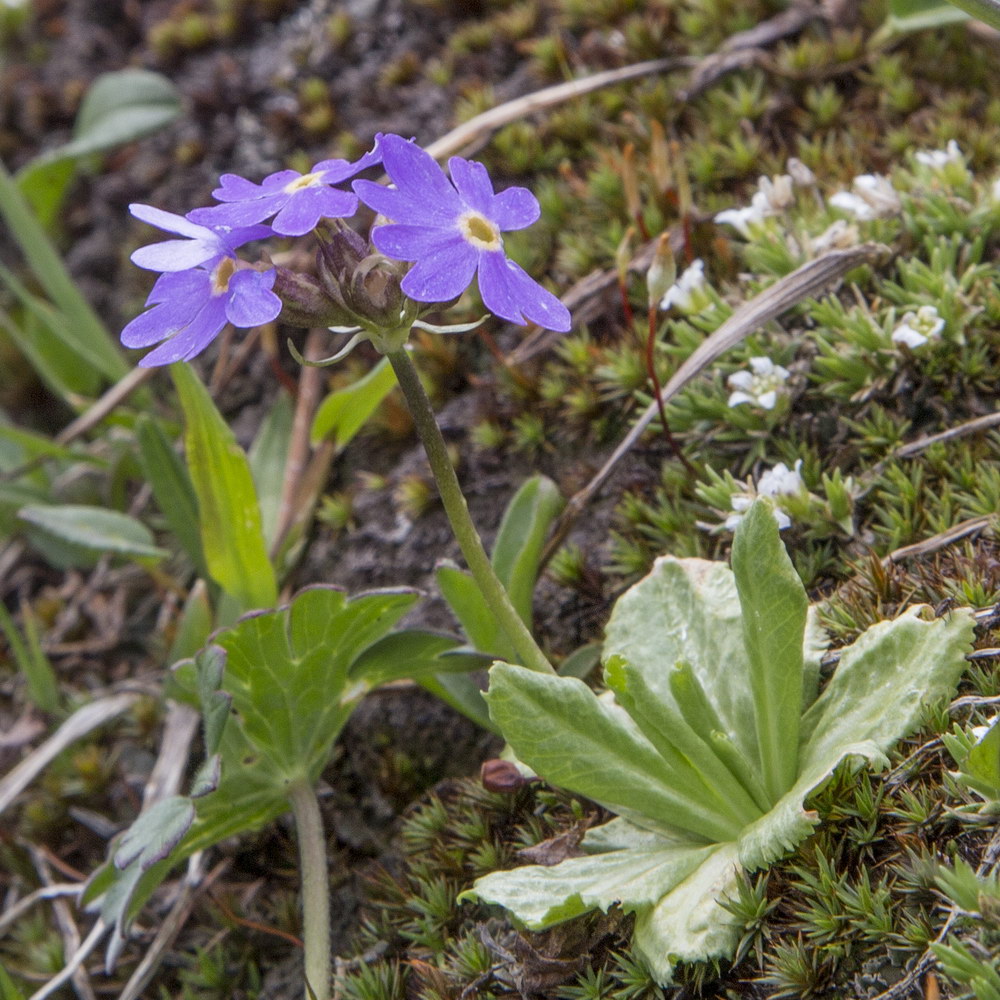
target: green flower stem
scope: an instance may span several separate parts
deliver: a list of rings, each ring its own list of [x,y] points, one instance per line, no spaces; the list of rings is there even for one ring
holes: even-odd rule
[[[303,905],[303,932],[305,956],[305,1000],[329,1000],[331,972],[329,880],[324,829],[315,791],[307,779],[303,778],[292,783],[288,789],[288,798],[292,808],[298,834]]]
[[[513,605],[503,585],[496,574],[470,516],[467,504],[428,398],[416,370],[404,348],[386,353],[403,392],[428,458],[450,525],[470,570],[484,598],[520,657],[522,666],[535,671],[553,673],[552,667]]]

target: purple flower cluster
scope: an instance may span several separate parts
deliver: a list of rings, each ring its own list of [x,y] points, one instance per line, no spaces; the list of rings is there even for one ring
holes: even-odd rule
[[[530,226],[540,215],[539,203],[527,189],[513,186],[497,194],[483,165],[454,156],[449,162],[451,181],[426,151],[397,135],[379,135],[372,150],[354,162],[339,159],[322,161],[305,174],[290,170],[273,173],[259,185],[234,174],[224,174],[214,194],[219,204],[194,210],[183,217],[144,205],[132,205],[129,210],[137,218],[179,237],[140,248],[130,258],[140,267],[161,272],[147,300],[148,309],[125,327],[121,340],[126,347],[141,348],[161,344],[138,363],[147,367],[188,360],[208,346],[228,322],[243,329],[271,322],[281,313],[282,301],[274,291],[276,270],[243,262],[235,253],[242,245],[273,235],[297,237],[314,230],[322,219],[342,219],[354,214],[360,201],[381,215],[370,236],[376,249],[386,257],[414,264],[402,280],[402,292],[417,303],[446,303],[460,296],[476,276],[483,303],[490,312],[517,324],[535,323],[561,332],[570,329],[570,313],[557,298],[534,281],[504,253],[502,233]],[[370,181],[354,180],[351,191],[334,186],[381,162],[394,186],[388,188]]]

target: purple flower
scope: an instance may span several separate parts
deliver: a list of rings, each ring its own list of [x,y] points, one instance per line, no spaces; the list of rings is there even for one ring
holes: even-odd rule
[[[239,328],[254,327],[274,320],[281,311],[282,302],[271,290],[275,280],[275,269],[262,272],[249,268],[240,268],[236,257],[224,256],[211,267],[198,267],[178,272],[163,273],[157,280],[146,302],[151,308],[134,319],[122,330],[121,341],[125,347],[142,348],[166,341],[139,361],[139,367],[151,367],[189,360],[208,346],[228,322]]]
[[[358,200],[355,194],[331,186],[381,161],[380,136],[376,136],[375,148],[353,163],[340,159],[325,160],[318,163],[305,175],[293,170],[285,170],[270,175],[259,185],[234,174],[223,174],[213,196],[224,204],[193,210],[187,217],[194,222],[217,226],[241,227],[261,222],[273,215],[272,227],[274,232],[286,236],[301,236],[314,229],[321,218],[340,218],[352,216],[357,208]]]
[[[241,265],[234,252],[240,245],[271,234],[268,226],[253,226],[229,230],[213,230],[193,223],[179,216],[145,205],[131,205],[130,210],[136,218],[187,238],[162,242],[138,249],[131,258],[140,267],[162,271],[145,304],[153,307],[132,320],[120,334],[123,345],[130,348],[142,348],[167,341],[138,362],[144,368],[190,359],[202,351],[229,322],[243,329],[272,321],[281,312],[282,302],[271,290],[276,277],[273,269],[263,272]]]
[[[354,181],[353,188],[364,203],[393,222],[373,229],[371,239],[378,250],[391,258],[416,262],[401,282],[404,294],[419,302],[446,302],[462,294],[478,270],[478,284],[484,304],[489,311],[519,325],[532,322],[557,331],[569,331],[572,322],[569,312],[557,298],[534,281],[504,253],[501,232],[526,228],[538,219],[541,212],[536,198],[524,187],[511,187],[496,195],[484,165],[455,156],[449,160],[451,182],[428,153],[397,135],[384,135],[380,141],[383,163],[395,187],[390,189],[368,181]]]

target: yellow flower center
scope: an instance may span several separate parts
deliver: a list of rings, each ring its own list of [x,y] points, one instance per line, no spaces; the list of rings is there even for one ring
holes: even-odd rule
[[[322,183],[324,172],[306,174],[288,183],[283,189],[284,192],[290,194],[308,187],[317,186]]]
[[[228,290],[229,282],[237,268],[235,259],[226,256],[217,266],[212,273],[211,280],[213,295],[220,295],[224,293]]]
[[[478,249],[490,251],[495,251],[501,249],[503,244],[499,230],[494,223],[479,213],[470,210],[462,214],[458,220],[458,227],[466,241]]]

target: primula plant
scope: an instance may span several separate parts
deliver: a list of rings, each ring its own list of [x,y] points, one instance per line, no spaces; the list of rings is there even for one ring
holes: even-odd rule
[[[504,663],[492,666],[487,699],[493,719],[519,761],[551,783],[592,799],[617,816],[585,834],[582,854],[551,866],[530,865],[481,877],[466,895],[504,906],[527,927],[541,930],[591,910],[617,906],[636,915],[634,945],[662,984],[670,983],[676,962],[732,957],[743,929],[727,906],[736,896],[741,872],[758,870],[785,855],[809,834],[817,820],[807,802],[838,767],[884,766],[888,749],[919,725],[925,707],[951,695],[963,670],[973,634],[973,618],[963,609],[934,620],[929,608],[914,606],[893,621],[878,623],[839,653],[836,672],[820,686],[820,665],[825,643],[805,591],[785,551],[769,500],[756,501],[736,527],[731,570],[722,563],[665,557],[617,602],[609,622],[603,651],[606,694],[598,695],[578,679],[532,674]]]
[[[530,632],[531,596],[546,527],[560,504],[549,481],[533,480],[515,497],[513,527],[501,530],[492,562],[481,545],[422,384],[404,347],[412,327],[451,333],[477,326],[436,327],[419,320],[423,312],[459,297],[476,275],[483,302],[496,314],[515,323],[537,322],[556,330],[569,330],[570,312],[505,254],[501,233],[531,225],[539,216],[538,201],[518,186],[496,194],[483,165],[454,156],[450,181],[427,153],[399,136],[385,135],[359,161],[323,160],[306,175],[282,170],[259,184],[226,174],[215,194],[220,204],[178,216],[145,205],[131,205],[132,215],[179,237],[135,251],[132,262],[160,273],[143,313],[122,331],[125,346],[156,348],[139,362],[148,367],[188,360],[204,350],[227,324],[249,328],[283,318],[306,325],[327,325],[351,338],[328,364],[365,338],[386,355],[413,413],[444,503],[472,577],[441,570],[441,580],[471,640],[485,651],[508,655],[530,671],[553,672]],[[110,862],[92,881],[87,896],[114,932],[108,958],[113,964],[132,916],[173,864],[224,837],[256,827],[291,807],[299,836],[303,884],[306,995],[323,1000],[329,995],[329,905],[323,832],[313,787],[356,700],[375,684],[398,677],[425,678],[430,688],[488,726],[477,686],[450,683],[446,674],[479,664],[480,658],[453,654],[458,641],[412,630],[388,631],[417,599],[412,593],[378,592],[347,599],[337,591],[319,589],[299,594],[287,608],[259,612],[216,634],[214,644],[178,670],[181,685],[203,710],[208,758],[188,794],[159,802],[136,822],[113,851]],[[300,236],[314,229],[320,242],[315,277],[242,260],[235,251],[268,235]],[[360,199],[381,214],[372,232],[373,247],[340,220],[356,211]],[[353,193],[333,186],[381,161],[395,186],[356,181]],[[271,586],[241,588],[244,608],[274,598]],[[199,396],[185,373],[177,384]]]

